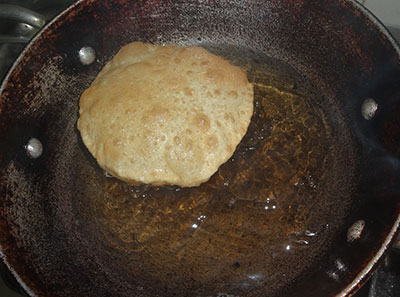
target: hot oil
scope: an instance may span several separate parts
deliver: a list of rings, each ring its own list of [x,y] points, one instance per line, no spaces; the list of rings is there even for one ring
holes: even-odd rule
[[[329,240],[345,214],[349,203],[349,190],[345,184],[352,178],[351,171],[342,172],[343,155],[351,154],[350,137],[343,128],[345,124],[329,116],[329,105],[306,80],[286,65],[245,49],[209,47],[211,51],[225,57],[246,71],[255,91],[254,114],[248,131],[229,161],[222,165],[209,181],[196,188],[132,186],[105,176],[92,166],[80,165],[81,175],[90,176],[91,184],[79,177],[83,192],[78,193],[78,211],[87,222],[87,234],[98,234],[92,239],[101,241],[105,252],[133,282],[146,285],[164,292],[178,292],[183,295],[195,292],[200,296],[205,292],[240,292],[252,289],[255,296],[259,296],[258,288],[265,294],[289,283],[314,263],[327,247]],[[332,208],[339,198],[341,207]]]

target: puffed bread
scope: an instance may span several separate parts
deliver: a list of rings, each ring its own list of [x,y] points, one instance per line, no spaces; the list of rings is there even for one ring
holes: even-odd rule
[[[199,47],[160,46],[134,42],[123,47],[102,70],[89,88],[85,90],[80,99],[79,119],[77,125],[84,143],[101,167],[115,177],[130,183],[143,183],[155,185],[177,185],[183,187],[197,186],[206,181],[218,170],[219,166],[228,160],[247,131],[253,111],[253,86],[248,82],[245,72],[221,58]]]

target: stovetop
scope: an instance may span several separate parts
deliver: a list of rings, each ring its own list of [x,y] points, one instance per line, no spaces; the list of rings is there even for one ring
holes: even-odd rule
[[[371,278],[358,292],[354,297],[396,297],[400,296],[400,240],[390,251],[380,266]],[[11,22],[3,17],[0,10],[0,83],[13,62],[24,47],[26,42],[39,30],[35,27],[22,22]],[[71,4],[77,0],[0,0],[0,4],[13,4],[22,6],[40,13],[39,17],[46,22]],[[23,291],[2,262],[0,260],[0,297],[17,297],[26,296]],[[400,21],[399,26],[393,25],[388,26],[389,30],[395,38],[400,42]],[[23,15],[19,18],[27,17]]]

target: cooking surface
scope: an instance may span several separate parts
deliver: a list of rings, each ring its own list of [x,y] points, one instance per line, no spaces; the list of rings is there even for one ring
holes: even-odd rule
[[[76,189],[73,202],[79,221],[87,222],[81,226],[81,239],[69,238],[71,249],[85,241],[96,242],[100,248],[92,252],[101,265],[111,265],[105,254],[114,255],[112,264],[124,270],[129,284],[144,284],[180,295],[192,292],[194,288],[206,287],[221,292],[236,289],[238,296],[241,290],[254,290],[254,296],[260,296],[259,287],[265,295],[264,283],[272,290],[280,289],[316,263],[319,256],[328,248],[326,244],[342,224],[351,204],[352,189],[355,167],[354,152],[349,130],[338,118],[332,119],[328,106],[319,104],[323,101],[304,79],[294,75],[293,70],[246,49],[210,47],[211,51],[221,55],[248,72],[249,81],[255,82],[255,102],[256,110],[248,131],[232,158],[207,182],[195,188],[129,186],[105,176],[93,162],[88,162],[88,156],[81,147],[71,156],[75,161],[65,159],[60,165],[60,172],[71,172],[72,188]],[[55,197],[61,197],[62,193],[56,186],[52,191]],[[74,129],[63,139],[76,138]],[[334,205],[339,195],[341,202],[333,209],[325,205]],[[60,143],[65,147],[78,147],[67,143]],[[56,228],[67,229],[69,222]],[[203,297],[201,289],[195,289],[198,295]],[[73,119],[67,126],[74,127]],[[280,271],[274,275],[268,271]]]
[[[334,159],[323,155],[318,151],[310,151],[308,145],[322,138],[318,144],[323,152],[324,148],[334,146],[326,135],[332,135],[331,127],[323,123],[327,121],[325,111],[316,106],[307,92],[302,91],[303,85],[298,78],[293,78],[289,84],[283,84],[272,75],[268,78],[250,77],[251,80],[257,82],[256,89],[256,117],[264,118],[267,114],[277,127],[275,132],[254,123],[235,156],[220,170],[220,174],[215,176],[209,186],[217,191],[217,202],[198,199],[201,193],[194,190],[194,194],[175,188],[161,190],[144,187],[127,187],[113,179],[105,179],[100,171],[91,171],[92,166],[85,167],[85,161],[79,164],[79,177],[90,176],[92,185],[78,187],[86,191],[92,191],[96,199],[88,200],[85,192],[76,194],[82,194],[82,204],[77,207],[79,215],[86,216],[89,224],[83,228],[94,229],[105,226],[101,219],[97,221],[87,213],[87,209],[91,209],[102,217],[116,218],[120,221],[126,220],[127,225],[132,224],[131,214],[135,212],[147,218],[146,224],[137,227],[133,234],[132,229],[116,224],[108,226],[105,233],[106,243],[112,247],[113,242],[122,241],[126,245],[139,243],[138,251],[142,241],[149,241],[153,249],[161,254],[166,252],[160,247],[167,242],[175,253],[174,257],[193,261],[186,254],[200,255],[201,261],[207,261],[208,256],[202,249],[203,243],[211,239],[220,244],[215,246],[215,252],[221,251],[221,257],[228,250],[240,249],[245,255],[248,242],[257,246],[258,242],[266,234],[260,234],[259,229],[243,232],[234,227],[237,222],[231,220],[221,221],[219,214],[227,214],[246,209],[257,209],[255,218],[243,216],[243,221],[260,220],[264,219],[269,224],[280,220],[293,223],[274,226],[288,236],[284,238],[272,238],[271,247],[277,249],[277,257],[285,256],[290,262],[290,255],[294,253],[303,253],[305,262],[316,256],[311,252],[314,247],[318,248],[318,238],[324,235],[323,227],[336,220],[330,216],[336,216],[347,209],[346,198],[343,202],[343,209],[331,214],[323,214],[318,218],[308,217],[309,209],[293,202],[291,195],[281,193],[291,193],[303,199],[315,199],[321,195],[318,191],[325,186],[323,172],[318,172]],[[235,178],[250,179],[246,174],[239,176],[232,174],[234,166],[250,167],[260,161],[253,153],[254,149],[266,146],[282,146],[280,130],[292,129],[291,138],[298,141],[288,141],[285,151],[280,151],[275,147],[276,154],[268,159],[269,163],[260,166],[260,175],[271,176],[269,189],[275,189],[267,194],[260,195],[255,199],[240,192],[230,193],[233,199],[224,194],[228,186],[235,185]],[[227,257],[215,265],[214,270],[222,269],[221,263],[233,271],[243,271],[249,268],[250,257],[242,259],[230,257],[229,252]],[[177,242],[167,240],[168,223],[182,205],[179,233],[171,235]],[[284,99],[294,110],[302,110],[302,115],[295,119],[289,114],[274,113]],[[292,153],[309,152],[311,163],[301,164],[302,158],[291,160]],[[260,275],[249,269],[245,274],[247,283],[260,283]],[[168,204],[164,205],[156,198],[161,192],[172,193]],[[192,236],[186,245],[180,246],[174,243],[185,241],[187,234],[199,234],[197,238]],[[234,53],[231,57],[245,67],[257,67],[238,59]],[[296,209],[287,217],[282,219],[281,209]],[[267,104],[263,98],[267,93],[275,100]],[[168,266],[163,256],[155,265]],[[273,259],[266,259],[266,265],[273,269]],[[333,138],[338,146],[342,140],[346,144],[345,139]],[[115,200],[106,195],[111,192],[119,198]],[[264,190],[264,185],[254,185],[260,192]],[[216,211],[214,216],[208,214],[210,208]],[[309,128],[315,132],[304,137],[304,133],[310,133]],[[330,203],[330,196],[321,202]],[[229,237],[229,246],[223,243]],[[302,98],[306,98],[305,103],[299,104]],[[170,262],[171,269],[177,263]],[[77,184],[84,179],[76,178]],[[117,209],[126,209],[121,214]],[[198,258],[191,265],[197,265]],[[243,234],[246,241],[240,240]],[[320,236],[308,236],[316,233]]]

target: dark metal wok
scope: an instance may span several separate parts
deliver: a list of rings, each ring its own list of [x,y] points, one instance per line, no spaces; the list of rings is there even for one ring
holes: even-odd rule
[[[274,0],[264,1],[80,1],[56,18],[37,35],[18,59],[1,87],[0,118],[0,255],[30,296],[350,296],[364,283],[394,239],[400,220],[400,50],[383,26],[355,1]],[[242,67],[255,86],[255,111],[249,131],[230,160],[206,183],[197,188],[129,186],[105,175],[83,145],[76,127],[79,97],[105,63],[125,44],[136,40],[161,44],[200,45]],[[34,137],[43,147],[42,154],[35,146],[27,145]]]

